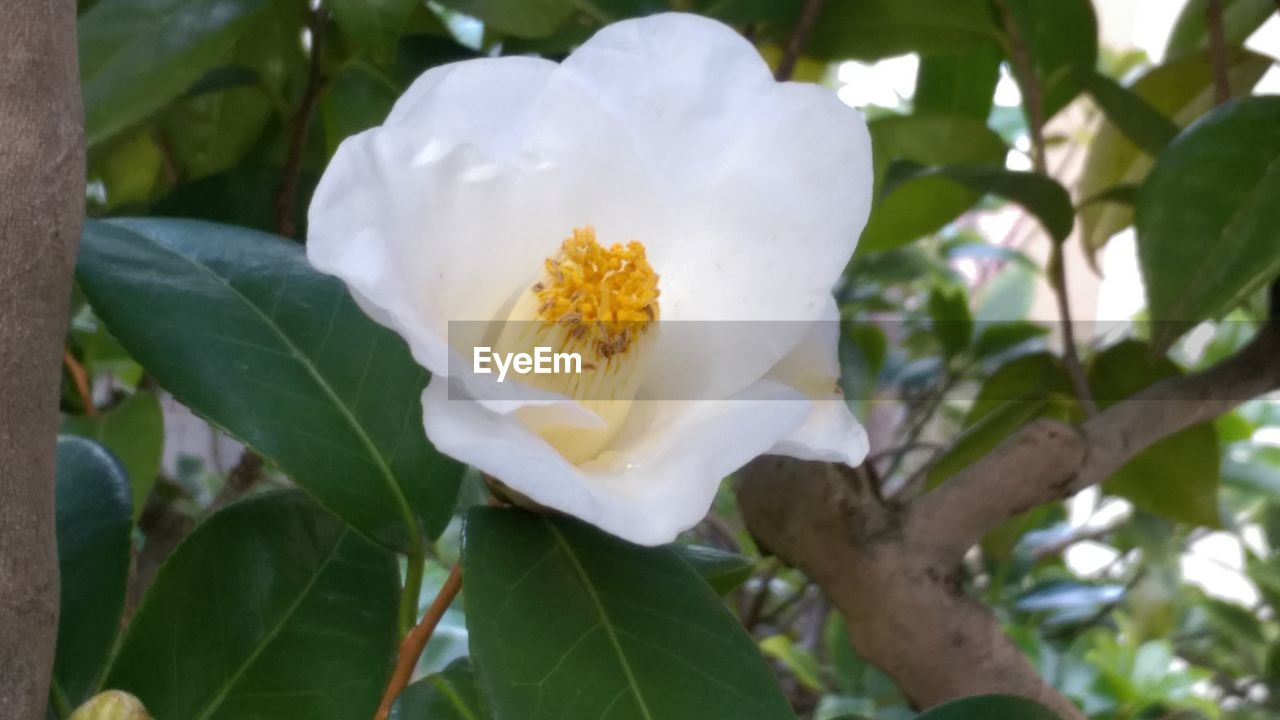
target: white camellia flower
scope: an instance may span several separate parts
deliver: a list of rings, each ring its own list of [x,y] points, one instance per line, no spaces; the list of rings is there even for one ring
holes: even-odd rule
[[[426,434],[440,451],[466,462],[540,505],[574,515],[632,542],[667,543],[704,517],[722,479],[758,455],[770,453],[856,464],[867,454],[867,438],[836,389],[838,314],[831,292],[851,256],[869,212],[872,178],[870,141],[862,116],[816,85],[776,82],[755,48],[729,27],[695,15],[663,14],[607,26],[560,64],[522,56],[473,60],[431,69],[399,99],[384,125],[345,140],[321,180],[310,209],[307,254],[316,267],[343,279],[366,313],[401,335],[433,377],[423,397]],[[451,342],[450,323],[479,320],[500,327],[493,350],[528,350],[534,344],[586,350],[583,376],[529,381],[530,393],[494,400],[459,372],[473,350]]]

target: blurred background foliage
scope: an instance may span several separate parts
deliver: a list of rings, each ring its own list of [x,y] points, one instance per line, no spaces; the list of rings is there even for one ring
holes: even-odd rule
[[[874,144],[877,204],[841,287],[843,384],[872,437],[873,464],[889,493],[926,492],[1035,417],[1081,418],[1082,392],[1059,353],[1064,339],[1054,293],[1069,296],[1085,382],[1103,407],[1163,377],[1208,366],[1241,346],[1267,313],[1265,285],[1280,272],[1277,98],[1224,101],[1276,89],[1280,30],[1274,0],[1222,0],[1222,47],[1213,49],[1209,0],[1145,3],[1132,0],[828,0],[800,55],[785,52],[802,10],[801,0],[296,0],[81,0],[78,26],[89,164],[85,209],[90,217],[141,216],[197,218],[304,240],[306,206],[321,171],[344,138],[380,123],[407,85],[428,68],[471,57],[532,53],[559,59],[607,22],[670,9],[706,14],[740,29],[772,64],[794,63],[794,80],[826,84],[867,115]],[[1262,398],[1159,444],[1130,463],[1098,491],[1029,512],[988,537],[966,562],[966,580],[1051,682],[1095,718],[1280,718],[1280,407]],[[284,447],[267,461],[196,417],[204,416],[243,439],[234,416],[190,400],[194,415],[157,382],[164,347],[143,358],[138,330],[123,346],[78,292],[67,344],[61,472],[97,462],[128,491],[102,489],[103,522],[86,529],[73,518],[88,486],[59,478],[60,528],[82,526],[87,542],[63,534],[63,573],[81,566],[114,576],[64,591],[63,623],[54,718],[84,697],[106,666],[113,617],[130,618],[158,569],[193,528],[233,500],[299,482],[325,497]],[[698,564],[758,643],[801,717],[893,720],[915,716],[891,682],[850,650],[841,619],[805,576],[761,555],[740,523],[728,483],[712,515],[686,538]],[[418,670],[454,682],[469,645],[461,606],[448,611]],[[420,606],[427,606],[459,555],[459,522],[451,505],[422,521],[429,535],[448,525],[427,559]],[[248,508],[181,547],[184,577],[210,572],[255,510]],[[222,610],[185,595],[176,569],[144,621],[163,626],[165,611],[208,613],[207,628],[184,640],[196,646],[218,632]],[[323,547],[359,555],[370,550],[306,507],[280,509]],[[132,660],[156,649],[135,634],[111,666],[111,678],[130,678]],[[485,492],[473,473],[451,468],[464,507],[484,503]],[[304,565],[319,551],[281,537],[264,544]],[[94,285],[81,262],[81,290],[96,300],[120,289]],[[95,440],[120,461],[104,460],[71,435]],[[376,556],[367,566],[368,583],[388,582]],[[431,693],[418,687],[415,702],[430,708]],[[134,297],[141,323],[154,308]],[[374,623],[365,633],[395,633]]]

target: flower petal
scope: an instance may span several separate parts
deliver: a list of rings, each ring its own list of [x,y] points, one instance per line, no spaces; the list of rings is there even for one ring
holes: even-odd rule
[[[475,402],[448,399],[447,379],[434,377],[424,393],[424,421],[428,436],[439,450],[472,465],[542,505],[573,515],[627,540],[648,545],[666,543],[701,520],[709,508],[722,479],[788,435],[804,420],[809,403],[793,390],[771,383],[762,383],[738,397],[720,402],[645,402],[645,429],[619,445],[613,457],[575,467],[512,416],[491,413]]]

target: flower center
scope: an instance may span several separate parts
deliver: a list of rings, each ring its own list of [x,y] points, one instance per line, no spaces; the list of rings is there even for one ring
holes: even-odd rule
[[[602,418],[603,427],[566,426],[555,408],[527,406],[516,415],[574,464],[596,459],[622,427],[646,371],[659,316],[659,278],[647,261],[644,245],[637,240],[605,247],[598,243],[593,227],[574,229],[572,237],[564,240],[558,254],[545,260],[542,277],[520,295],[494,346],[498,352],[531,352],[543,346],[557,353],[576,353],[581,359],[580,372],[523,375],[522,382],[569,396]]]

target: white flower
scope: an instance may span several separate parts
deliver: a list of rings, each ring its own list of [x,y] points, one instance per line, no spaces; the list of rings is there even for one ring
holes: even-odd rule
[[[474,60],[429,70],[400,98],[384,125],[345,140],[322,179],[310,209],[309,259],[318,269],[341,277],[367,313],[405,338],[417,360],[434,374],[424,396],[426,434],[439,450],[480,469],[541,505],[571,514],[631,541],[650,545],[670,541],[704,517],[723,478],[758,455],[772,453],[857,464],[868,450],[864,433],[837,392],[837,310],[830,292],[852,254],[870,209],[871,147],[862,117],[820,86],[776,82],[753,46],[725,25],[693,15],[666,14],[617,23],[602,30],[561,64],[521,56]],[[542,382],[543,401],[457,398],[476,389],[457,371],[470,349],[450,345],[449,321],[559,320],[570,326],[584,312],[627,324],[628,335],[583,321],[606,365],[576,384]],[[496,348],[523,348],[530,341],[507,325]],[[680,321],[708,321],[696,335],[667,331]],[[568,344],[567,330],[544,332],[543,340]]]

